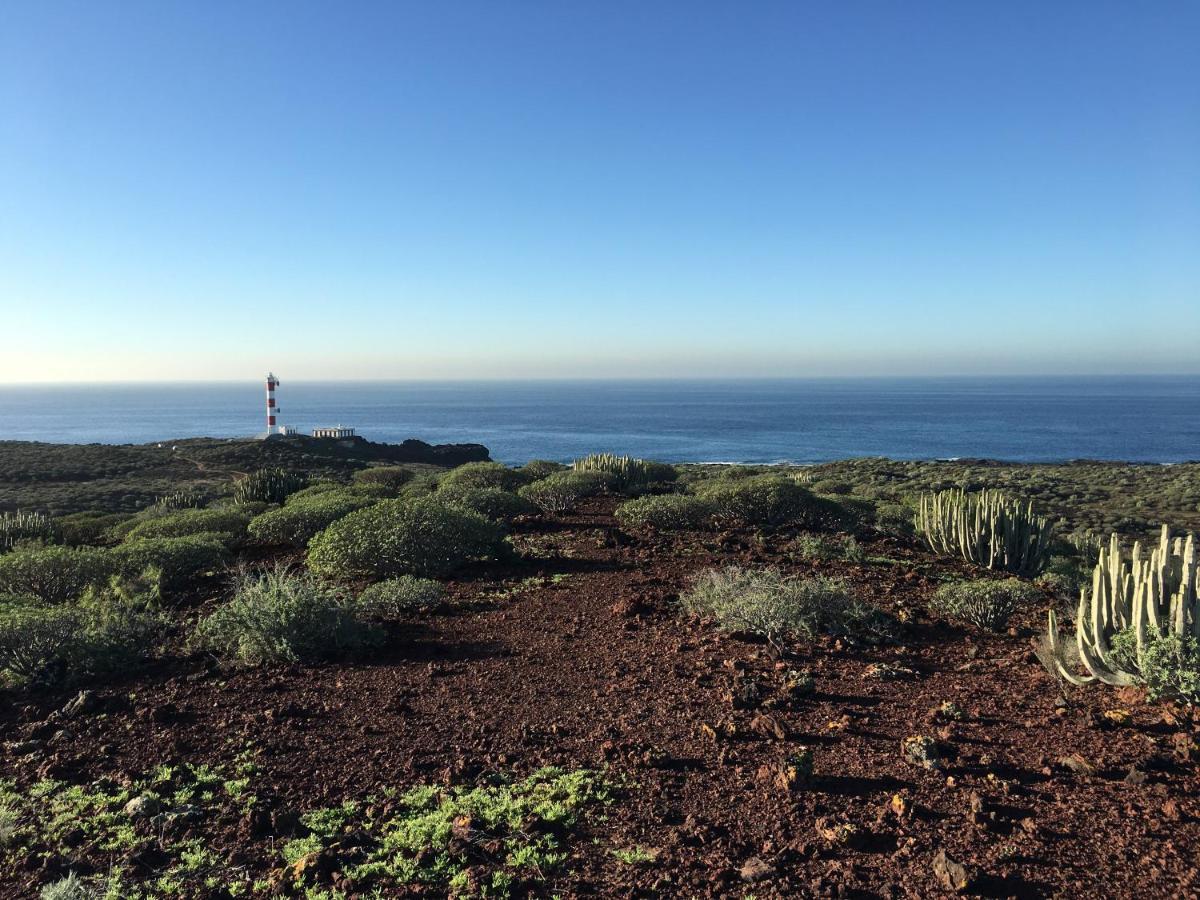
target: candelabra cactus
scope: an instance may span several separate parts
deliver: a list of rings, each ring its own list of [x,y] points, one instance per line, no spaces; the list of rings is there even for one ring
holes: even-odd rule
[[[0,514],[0,553],[4,553],[12,549],[19,543],[26,541],[46,543],[57,543],[59,538],[58,530],[52,518],[40,513],[16,511]]]
[[[289,496],[306,486],[307,480],[305,476],[289,472],[281,468],[266,468],[254,472],[235,483],[233,494],[235,502],[239,504],[253,502],[281,503]]]
[[[1108,547],[1101,550],[1090,590],[1082,589],[1075,624],[1079,661],[1088,673],[1079,674],[1066,664],[1054,612],[1050,611],[1047,641],[1050,663],[1057,674],[1076,686],[1096,681],[1122,687],[1140,683],[1148,649],[1159,639],[1173,636],[1177,638],[1200,638],[1200,578],[1195,535],[1171,540],[1169,528],[1164,524],[1158,545],[1146,557],[1140,542],[1135,543],[1130,555],[1124,555],[1116,534],[1112,535]],[[1123,641],[1129,647],[1114,651],[1114,637],[1132,634],[1132,639]]]
[[[971,562],[1028,577],[1038,573],[1049,559],[1053,528],[1046,518],[1035,514],[1031,502],[1023,503],[998,491],[986,490],[976,494],[968,494],[961,490],[950,490],[922,496],[916,525],[932,550],[951,555],[959,555]]]
[[[625,456],[618,456],[612,453],[599,453],[575,460],[572,467],[577,471],[602,473],[615,477],[621,486],[642,485],[657,481],[673,481],[677,476],[676,470],[671,465]]]

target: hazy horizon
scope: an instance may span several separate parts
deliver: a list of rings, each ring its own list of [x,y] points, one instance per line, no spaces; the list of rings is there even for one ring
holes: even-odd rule
[[[791,4],[356,4],[353,9],[272,1],[245,7],[164,3],[15,2],[0,17],[0,285],[4,324],[0,384],[260,379],[269,367],[286,380],[496,379],[1197,374],[1200,370],[1200,56],[1194,52],[1198,4],[1018,3],[995,7],[929,2],[812,9]]]

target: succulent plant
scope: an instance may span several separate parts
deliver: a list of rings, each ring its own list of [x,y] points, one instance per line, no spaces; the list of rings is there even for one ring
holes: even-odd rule
[[[999,491],[990,490],[969,494],[961,490],[949,490],[923,496],[918,510],[917,528],[933,551],[957,556],[987,567],[1027,577],[1035,575],[1044,567],[1050,556],[1053,528],[1048,519],[1035,514],[1032,503],[1019,501]]]
[[[59,542],[59,531],[53,519],[41,513],[16,511],[0,513],[0,554],[10,551],[19,543],[29,541],[49,544]]]
[[[1075,624],[1079,661],[1088,674],[1079,674],[1066,664],[1065,648],[1061,645],[1056,617],[1050,610],[1047,636],[1048,658],[1055,674],[1078,686],[1096,681],[1122,687],[1142,683],[1141,671],[1151,645],[1162,638],[1200,638],[1200,570],[1194,533],[1172,539],[1167,525],[1162,526],[1159,543],[1146,556],[1140,541],[1135,543],[1130,554],[1124,554],[1117,534],[1111,536],[1108,548],[1102,549],[1093,572],[1092,587],[1082,589]],[[1119,635],[1132,634],[1129,648],[1114,653],[1114,639]]]

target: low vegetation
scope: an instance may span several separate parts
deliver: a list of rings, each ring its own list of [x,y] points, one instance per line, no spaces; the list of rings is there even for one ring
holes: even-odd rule
[[[421,612],[437,606],[445,598],[445,589],[439,582],[429,579],[403,575],[369,585],[359,594],[357,602],[363,614],[386,619]]]
[[[359,606],[354,598],[311,577],[278,566],[269,571],[241,574],[232,599],[204,618],[196,628],[195,643],[225,662],[242,665],[283,664],[349,656],[379,643],[382,637],[377,629],[361,620]]]
[[[845,580],[820,577],[804,578],[784,575],[774,569],[748,570],[733,567],[722,570],[708,570],[697,577],[689,590],[681,596],[684,611],[711,618],[726,631],[748,633],[765,639],[781,652],[786,651],[788,640],[810,641],[822,635],[841,636],[866,643],[875,643],[893,638],[896,624],[888,615],[857,598]]]
[[[941,586],[934,594],[930,603],[932,609],[950,618],[963,621],[982,629],[992,631],[1001,631],[1006,628],[1012,616],[1020,611],[1029,609],[1042,598],[1041,592],[1034,586],[1015,578],[1003,580],[988,579],[957,582]]]
[[[360,578],[379,579],[405,574],[433,577],[449,574],[470,561],[494,557],[502,551],[502,532],[500,527],[477,513],[453,507],[431,498],[388,500],[347,515],[316,535],[309,544],[308,565],[312,571],[327,578],[341,580]]]
[[[305,496],[293,495],[284,506],[265,511],[249,522],[247,533],[257,541],[268,546],[306,547],[316,534],[353,512],[372,505],[377,500],[357,492],[335,489]]]

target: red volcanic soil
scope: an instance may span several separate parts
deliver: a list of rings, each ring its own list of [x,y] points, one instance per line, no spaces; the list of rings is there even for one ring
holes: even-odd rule
[[[858,565],[793,561],[786,552],[790,534],[632,535],[616,530],[612,500],[602,499],[565,518],[516,525],[523,560],[476,568],[450,584],[451,601],[442,610],[396,626],[387,647],[364,661],[273,670],[217,672],[201,657],[184,655],[126,683],[96,689],[103,712],[72,720],[66,740],[42,723],[68,696],[17,698],[0,715],[6,741],[51,735],[42,753],[3,756],[2,774],[24,786],[44,776],[85,784],[103,776],[133,777],[160,764],[187,762],[229,767],[248,742],[257,749],[256,792],[275,810],[315,808],[419,783],[471,784],[488,773],[526,774],[543,765],[607,769],[626,784],[614,804],[582,820],[566,865],[534,890],[547,896],[678,897],[913,896],[947,894],[959,874],[969,881],[962,893],[987,896],[1156,897],[1195,895],[1200,877],[1200,812],[1193,732],[1171,709],[1102,687],[1075,691],[1066,704],[1030,649],[1040,618],[1034,610],[1010,635],[987,635],[931,618],[924,603],[940,579],[968,570],[887,537],[863,542],[869,556],[895,560]],[[901,645],[861,649],[832,641],[795,647],[795,657],[781,664],[764,644],[736,638],[679,613],[675,599],[696,571],[731,564],[846,576],[864,598],[905,619]],[[281,866],[280,837],[229,815],[195,825],[195,834],[234,865],[265,878]],[[28,897],[72,862],[63,858],[57,872],[26,860],[0,870],[0,895]],[[781,763],[799,744],[813,748],[814,774],[808,785],[789,790],[774,779]],[[904,760],[900,743],[913,734],[936,739],[945,765],[929,771]],[[783,688],[783,668],[810,669],[816,692],[794,699]],[[635,846],[658,852],[652,863],[620,863],[611,851]],[[962,709],[961,721],[941,721],[932,711],[948,700]],[[1132,712],[1123,724],[1104,715],[1117,707]],[[441,889],[400,889],[435,897]]]

